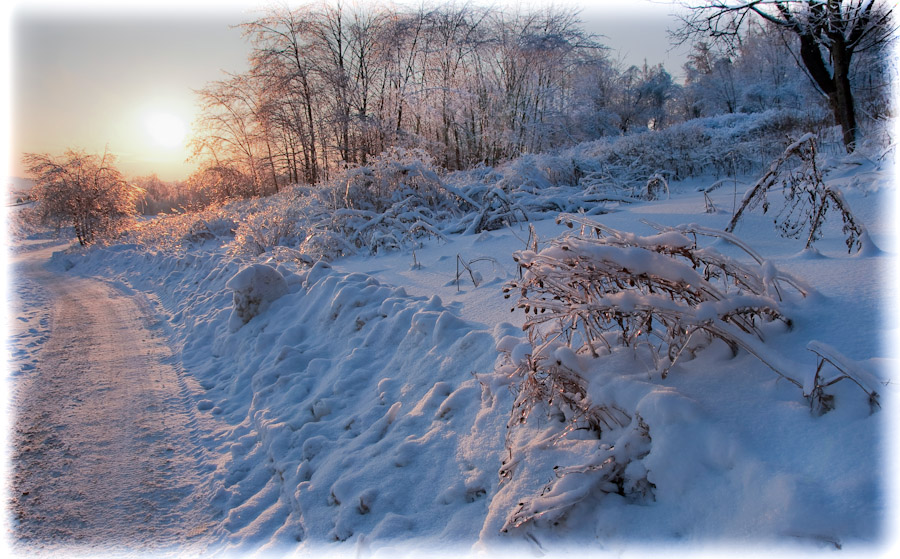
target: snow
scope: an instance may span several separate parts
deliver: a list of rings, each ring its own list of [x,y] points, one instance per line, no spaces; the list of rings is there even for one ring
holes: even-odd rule
[[[16,355],[19,364],[13,386],[16,408],[8,500],[18,539],[49,557],[72,548],[82,553],[93,548],[124,551],[133,546],[160,550],[177,544],[186,548],[205,532],[209,515],[193,490],[203,473],[194,468],[196,417],[178,396],[182,381],[165,338],[158,333],[156,317],[150,313],[139,295],[95,279],[52,273],[37,265],[49,255],[47,249],[17,254],[15,282],[40,286],[40,292],[20,291],[25,308],[48,312],[49,328],[25,345],[26,355]]]
[[[315,261],[229,252],[226,226],[179,252],[126,245],[56,255],[56,273],[105,279],[146,295],[180,357],[180,365],[197,386],[186,394],[209,429],[202,437],[205,478],[196,489],[217,513],[210,552],[239,556],[483,556],[568,553],[616,555],[746,553],[812,554],[839,547],[853,556],[880,554],[892,543],[889,440],[899,355],[889,341],[889,274],[895,264],[896,223],[880,210],[894,188],[889,170],[866,167],[834,179],[880,250],[848,255],[832,215],[814,259],[800,253],[800,242],[779,237],[761,211],[746,215],[735,233],[760,261],[722,240],[714,245],[724,256],[762,267],[766,285],[783,272],[815,290],[815,296],[783,302],[794,328],[768,331],[759,351],[779,356],[803,378],[818,364],[808,344],[859,370],[882,396],[882,410],[871,413],[866,394],[845,380],[832,386],[836,409],[816,417],[800,391],[745,351],[735,356],[720,341],[675,366],[664,380],[638,353],[621,347],[594,360],[557,345],[553,359],[586,377],[591,400],[626,411],[629,418],[598,441],[578,429],[561,434],[566,425],[537,406],[525,424],[507,428],[518,382],[504,367],[504,355],[517,365],[532,353],[513,299],[503,299],[502,286],[518,276],[512,253],[526,249],[529,232],[522,223],[478,235],[448,234],[399,251]],[[686,229],[723,228],[730,215],[705,212],[703,186],[715,181],[669,181],[670,199],[617,205],[601,222],[649,242],[683,247],[689,233],[659,232],[641,219],[667,226],[691,223]],[[22,316],[36,328],[31,335],[13,334],[19,376],[28,376],[29,344],[41,345],[40,299],[23,296]],[[635,271],[661,270],[685,282],[697,275],[688,265],[675,269],[645,255],[618,250],[617,257]],[[533,224],[541,241],[569,232],[546,211]],[[615,462],[625,483],[645,490],[645,499],[620,496],[609,479]],[[458,258],[469,264],[481,281],[456,276]],[[529,189],[552,188],[545,176],[530,176]],[[724,207],[731,192],[709,193]],[[540,157],[516,163],[529,173]],[[698,309],[701,319],[722,310]]]
[[[255,316],[269,308],[273,302],[288,292],[288,285],[281,273],[276,269],[264,264],[254,264],[243,269],[236,274],[226,283],[225,287],[233,291],[234,307],[229,323],[230,330],[235,331],[248,322]]]

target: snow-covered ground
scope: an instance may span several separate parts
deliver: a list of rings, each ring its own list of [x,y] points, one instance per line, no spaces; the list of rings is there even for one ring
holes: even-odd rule
[[[815,252],[802,252],[802,242],[777,236],[770,216],[754,211],[735,232],[774,266],[804,280],[818,293],[785,304],[794,328],[767,330],[765,348],[789,361],[815,370],[817,357],[805,348],[811,340],[829,345],[878,378],[881,408],[872,412],[866,394],[848,381],[832,385],[836,409],[816,417],[798,388],[783,380],[745,351],[733,357],[725,346],[714,345],[661,376],[627,347],[595,359],[580,356],[574,366],[590,381],[593,392],[645,423],[646,432],[625,477],[645,484],[642,498],[607,490],[590,472],[566,477],[572,486],[540,499],[542,489],[566,468],[594,464],[614,447],[635,444],[631,424],[613,429],[599,441],[579,429],[560,436],[566,425],[537,407],[525,425],[507,427],[519,379],[504,374],[502,348],[509,348],[511,336],[524,341],[523,315],[501,289],[518,275],[512,252],[526,248],[530,231],[525,225],[425,242],[420,248],[377,255],[348,257],[310,267],[264,254],[255,258],[234,256],[214,240],[175,252],[125,245],[55,255],[53,268],[66,277],[97,277],[145,296],[180,357],[183,372],[198,385],[183,392],[206,424],[200,470],[210,473],[193,491],[208,498],[215,515],[209,554],[309,555],[380,557],[436,555],[601,554],[636,556],[666,554],[816,554],[837,549],[859,556],[881,555],[894,542],[892,432],[898,366],[895,294],[898,247],[891,168],[859,161],[833,170],[829,184],[839,187],[881,251],[848,256],[836,214],[832,215]],[[655,232],[644,220],[664,225],[691,223],[724,229],[743,188],[721,188],[710,194],[720,211],[708,214],[701,187],[712,180],[672,184],[670,199],[614,205],[596,220],[619,230],[645,235]],[[234,310],[234,292],[249,282],[229,282],[242,268],[263,262],[277,269],[285,286],[267,288],[254,304],[244,292],[241,312]],[[541,503],[551,514],[503,532],[520,503]],[[543,241],[569,231],[549,216],[533,225]],[[40,298],[25,299],[24,316],[36,316]]]
[[[126,551],[135,547],[147,549],[185,548],[200,540],[211,522],[209,510],[195,489],[203,475],[196,457],[203,450],[196,440],[205,435],[192,399],[185,399],[189,391],[164,336],[159,336],[158,317],[148,312],[139,295],[95,279],[52,272],[45,267],[53,251],[67,247],[57,242],[51,247],[26,247],[12,258],[13,285],[21,307],[12,326],[15,368],[9,384],[14,404],[11,435],[9,513],[18,544],[12,554],[31,553],[47,557],[74,552],[81,555]]]

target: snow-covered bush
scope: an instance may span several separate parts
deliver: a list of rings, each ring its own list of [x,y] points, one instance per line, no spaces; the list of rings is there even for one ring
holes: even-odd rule
[[[658,227],[659,233],[647,237],[620,231],[583,217],[563,214],[558,220],[580,231],[551,240],[539,251],[537,242],[513,254],[522,275],[504,288],[507,298],[517,292],[516,308],[524,310],[528,342],[511,336],[497,343],[502,359],[497,372],[515,380],[515,398],[506,431],[506,456],[499,473],[502,480],[510,480],[516,467],[538,448],[548,451],[573,434],[597,440],[593,445],[571,440],[571,453],[587,452],[579,458],[565,457],[564,461],[581,463],[554,467],[554,479],[532,498],[522,498],[506,518],[503,532],[534,521],[555,525],[576,505],[591,495],[616,494],[633,503],[653,499],[656,488],[642,462],[652,451],[653,429],[666,426],[646,421],[633,402],[622,404],[615,394],[602,389],[604,372],[595,360],[615,354],[618,346],[632,350],[641,361],[654,363],[653,373],[665,379],[676,363],[686,361],[714,343],[723,343],[736,355],[741,349],[751,354],[787,382],[797,387],[815,414],[825,413],[834,407],[834,399],[825,389],[844,379],[855,384],[867,394],[873,410],[878,407],[877,379],[826,345],[812,341],[807,348],[819,357],[818,367],[803,371],[802,366],[781,356],[765,344],[766,337],[793,325],[783,308],[792,298],[798,301],[814,291],[801,280],[778,270],[733,234],[693,225],[672,228]],[[740,261],[699,243],[702,237],[728,244],[744,253]],[[519,431],[538,408],[547,412],[547,420],[524,435]],[[824,365],[831,364],[836,371],[826,375]]]
[[[505,191],[518,190],[529,191],[534,193],[550,187],[564,185],[577,185],[580,174],[580,170],[576,160],[562,156],[544,153],[545,154],[525,154],[499,166],[492,174],[488,176],[488,181],[496,176],[496,185]]]
[[[477,234],[482,232],[495,230],[515,223],[527,221],[529,214],[512,196],[497,186],[489,184],[477,184],[464,186],[465,198],[472,201],[470,205],[476,209],[468,213],[451,229],[451,233],[463,232],[467,234]]]
[[[777,269],[732,234],[695,225],[661,229],[660,234],[644,237],[622,232],[576,215],[562,215],[559,219],[571,228],[578,224],[582,233],[553,239],[542,251],[526,250],[513,254],[522,272],[522,279],[513,281],[504,290],[508,296],[518,290],[520,297],[515,305],[528,316],[524,326],[535,341],[531,359],[539,365],[546,342],[558,340],[577,353],[598,357],[620,344],[648,356],[663,378],[680,359],[689,359],[716,339],[727,344],[735,354],[740,348],[754,355],[782,378],[800,388],[816,410],[828,411],[819,385],[807,387],[792,366],[764,346],[763,327],[774,320],[790,328],[791,322],[782,309],[782,303],[791,291],[804,297],[813,290],[800,280]],[[697,242],[702,237],[717,239],[741,249],[752,262],[741,262]],[[580,408],[586,413],[591,404],[583,401]],[[874,390],[868,391],[872,400],[878,400]],[[552,374],[547,374],[548,382],[556,382]]]
[[[447,194],[441,188],[441,180],[430,156],[423,150],[392,147],[380,154],[367,166],[348,169],[339,177],[333,181],[330,187],[340,189],[335,195],[335,208],[341,208],[366,210],[381,213],[398,201],[414,198],[424,206],[435,208],[446,204]]]
[[[288,286],[282,274],[272,267],[264,264],[254,264],[241,270],[226,282],[226,287],[233,291],[233,309],[229,321],[229,328],[232,332],[236,331],[254,317],[268,308],[270,304],[288,292]]]
[[[80,245],[87,246],[99,241],[108,242],[115,239],[132,226],[137,213],[135,206],[141,192],[128,182],[115,166],[116,157],[108,153],[92,154],[68,148],[62,156],[32,153],[25,154],[23,159],[28,175],[36,182],[30,192],[36,206],[36,213],[42,224],[55,227],[57,231],[66,226],[71,226]]]
[[[209,240],[233,237],[238,226],[233,219],[220,215],[216,215],[210,218],[205,218],[199,215],[197,220],[192,223],[188,231],[183,238],[186,242],[192,243],[199,243]]]
[[[643,237],[614,230],[599,223],[570,215],[560,217],[569,227],[580,223],[583,234],[566,236],[551,241],[549,246],[538,253],[528,250],[515,253],[514,258],[523,271],[523,277],[504,288],[508,295],[516,289],[521,295],[516,307],[534,315],[528,318],[524,328],[534,329],[543,324],[551,325],[540,337],[561,337],[577,351],[595,356],[615,345],[646,348],[663,377],[682,354],[692,354],[718,337],[737,351],[745,334],[762,339],[758,323],[779,320],[790,325],[779,304],[786,286],[793,286],[805,295],[807,290],[802,283],[762,262],[753,267],[728,258],[711,248],[698,246],[695,235],[708,232],[697,229],[667,230],[657,235]],[[728,234],[711,232],[726,240],[734,239]]]
[[[828,209],[832,206],[840,212],[848,251],[874,250],[874,246],[864,226],[852,213],[840,190],[826,186],[821,164],[818,160],[815,136],[809,133],[789,145],[781,155],[772,162],[767,172],[746,192],[742,202],[726,228],[728,232],[733,232],[744,212],[762,204],[764,213],[769,208],[768,192],[779,191],[784,195],[784,205],[775,220],[776,227],[781,235],[788,238],[796,238],[806,234],[805,249],[810,249],[815,240],[820,237]]]
[[[529,219],[544,213],[604,212],[606,205],[658,197],[671,181],[704,175],[725,176],[745,175],[761,169],[790,143],[790,137],[820,127],[819,122],[798,111],[775,110],[756,114],[736,114],[692,120],[663,129],[585,143],[555,153],[527,154],[494,167],[450,174],[443,177],[446,190],[452,188],[466,215],[450,228],[450,232],[478,232]]]
[[[535,498],[522,500],[506,521],[503,531],[537,519],[553,522],[593,492],[614,493],[633,501],[652,498],[653,486],[639,461],[651,452],[651,428],[635,411],[623,409],[614,403],[593,401],[582,359],[610,353],[618,344],[650,356],[663,378],[681,357],[689,356],[719,338],[736,352],[740,346],[757,352],[751,338],[762,339],[761,324],[775,320],[790,324],[779,304],[788,286],[806,294],[802,283],[761,262],[756,266],[741,264],[697,243],[696,236],[708,232],[700,229],[667,230],[647,238],[621,232],[587,219],[565,214],[559,218],[571,227],[580,224],[582,233],[552,240],[546,248],[537,252],[537,241],[529,249],[513,253],[523,275],[504,288],[507,297],[518,291],[516,307],[525,311],[529,343],[501,344],[499,349],[506,357],[500,373],[519,379],[505,443],[509,454],[499,474],[507,478],[520,450],[514,434],[516,427],[524,424],[538,404],[561,416],[563,423],[557,438],[577,429],[589,431],[599,439],[599,449],[578,466],[555,469],[555,478]]]
[[[790,137],[821,128],[821,122],[801,112],[782,109],[752,114],[733,114],[689,120],[658,131],[649,131],[613,139],[594,142],[566,150],[583,152],[582,159],[588,162],[582,184],[593,186],[599,183],[616,185],[625,190],[640,189],[653,173],[664,173],[673,181],[706,174],[721,176],[743,175],[761,169],[790,143]]]
[[[232,240],[238,222],[243,219],[245,206],[240,202],[234,202],[224,205],[213,205],[203,210],[178,214],[162,215],[140,221],[127,234],[123,241],[145,247],[152,250],[181,250],[192,245],[199,245],[209,241],[226,242]]]
[[[544,486],[537,496],[521,501],[506,519],[502,533],[530,522],[539,521],[547,525],[555,525],[575,506],[595,493],[618,495],[631,502],[644,502],[653,500],[655,485],[648,480],[648,470],[640,461],[651,452],[652,442],[649,428],[638,413],[624,425],[615,429],[601,439],[598,451],[581,464],[554,469],[554,478]]]
[[[446,177],[445,188],[452,191],[462,203],[460,208],[467,212],[445,229],[449,233],[475,234],[534,219],[541,214],[567,212],[605,213],[607,203],[631,202],[619,190],[606,188],[598,189],[588,187],[584,182],[584,169],[590,166],[571,155],[552,154],[524,155],[496,168],[455,173]]]
[[[627,411],[614,402],[596,402],[591,400],[589,384],[578,356],[556,336],[539,342],[536,331],[531,330],[528,344],[512,336],[500,340],[498,348],[503,356],[502,365],[497,369],[500,375],[519,380],[515,390],[515,399],[507,425],[505,441],[506,456],[498,473],[503,483],[511,480],[515,469],[529,455],[529,447],[537,446],[543,450],[557,445],[576,432],[583,433],[579,438],[593,439],[592,443],[577,445],[568,452],[576,454],[575,464],[553,467],[554,478],[534,497],[521,499],[507,517],[500,531],[505,532],[533,521],[555,526],[573,507],[593,494],[616,494],[631,502],[645,502],[653,499],[655,486],[647,478],[647,470],[640,461],[651,452],[651,438],[649,426],[636,411]],[[520,432],[537,407],[548,413],[549,434],[542,442],[534,442],[534,426],[530,432]]]
[[[458,200],[446,189],[430,156],[418,149],[409,150],[395,147],[383,152],[367,166],[349,169],[327,183],[321,191],[320,198],[332,215],[328,220],[319,222],[313,236],[322,234],[329,238],[332,232],[339,234],[352,249],[364,249],[370,253],[401,248],[415,243],[417,239],[427,236],[441,237],[438,224],[451,215],[460,213]]]
[[[276,246],[296,246],[301,235],[305,237],[306,229],[303,225],[302,214],[297,206],[289,202],[284,204],[276,205],[251,214],[239,225],[235,232],[234,248],[236,252],[249,254],[254,256],[259,255]]]
[[[660,174],[656,173],[648,179],[643,196],[648,200],[658,200],[664,190],[667,197],[668,197],[670,193],[668,183],[665,178]]]

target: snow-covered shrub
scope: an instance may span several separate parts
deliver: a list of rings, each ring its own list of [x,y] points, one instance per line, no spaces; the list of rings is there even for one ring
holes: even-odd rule
[[[537,496],[521,501],[508,517],[501,531],[506,532],[530,522],[539,521],[548,525],[554,525],[566,515],[570,509],[596,492],[619,495],[632,502],[653,501],[655,486],[647,479],[648,470],[640,461],[651,452],[652,442],[648,425],[643,421],[639,414],[635,414],[632,420],[600,440],[610,440],[600,443],[598,451],[582,464],[554,469],[554,478],[544,486]]]
[[[198,215],[198,219],[192,223],[188,231],[184,236],[184,240],[190,243],[198,243],[208,240],[233,237],[238,226],[232,218],[220,215],[217,215],[208,219]]]
[[[452,191],[461,202],[461,209],[466,213],[454,223],[447,226],[447,233],[477,234],[533,219],[542,214],[566,212],[605,213],[607,203],[632,202],[617,188],[595,188],[589,187],[585,180],[586,169],[591,169],[591,163],[580,159],[574,153],[526,155],[492,169],[455,173],[446,177],[445,188]]]
[[[508,425],[509,428],[524,424],[538,405],[547,403],[564,416],[570,428],[585,428],[595,433],[599,439],[606,430],[626,426],[631,420],[631,416],[624,410],[614,405],[589,403],[585,379],[578,371],[577,359],[571,349],[556,337],[542,338],[534,331],[530,331],[528,343],[515,345],[500,344],[499,349],[506,361],[503,371],[506,375],[522,379],[516,390],[516,398]],[[501,469],[501,478],[507,476]]]
[[[273,205],[263,210],[250,214],[238,227],[235,232],[234,248],[236,252],[249,254],[254,256],[259,255],[276,246],[297,246],[299,236],[306,232],[302,224],[302,213],[294,204],[288,204]]]
[[[562,215],[559,219],[570,227],[578,224],[582,233],[553,239],[542,251],[524,250],[513,254],[523,272],[522,279],[513,281],[504,289],[509,297],[514,290],[520,293],[516,306],[529,315],[523,327],[537,340],[531,360],[542,360],[541,350],[548,340],[560,340],[577,353],[596,357],[620,344],[648,355],[663,378],[680,358],[688,358],[718,339],[726,344],[736,353],[740,348],[754,355],[782,378],[798,387],[818,410],[827,411],[821,384],[807,386],[788,363],[764,346],[763,325],[777,320],[790,328],[791,322],[782,309],[782,302],[791,290],[805,297],[812,289],[799,279],[780,271],[732,234],[695,225],[661,229],[660,234],[644,237],[622,232],[576,215]],[[741,249],[753,262],[743,263],[697,243],[699,237],[718,239]],[[870,399],[877,400],[877,393],[869,386]]]
[[[497,186],[489,185],[475,185],[465,189],[467,197],[475,202],[476,211],[466,215],[466,225],[464,232],[468,234],[476,234],[486,231],[493,231],[520,222],[528,221],[528,212],[506,192]]]
[[[819,356],[819,366],[804,373],[802,366],[779,355],[765,344],[764,334],[778,333],[774,323],[790,328],[792,322],[783,309],[787,300],[804,298],[813,290],[800,280],[779,270],[732,234],[695,225],[672,228],[658,227],[659,234],[645,236],[619,231],[581,216],[563,215],[558,220],[580,231],[551,240],[540,251],[536,242],[513,255],[523,274],[504,288],[508,297],[517,292],[516,308],[524,310],[528,342],[511,336],[497,343],[503,357],[497,372],[515,380],[515,399],[505,433],[507,454],[499,473],[502,480],[511,479],[515,469],[537,445],[543,452],[561,445],[562,439],[578,432],[580,438],[595,436],[596,444],[570,440],[571,452],[584,452],[580,464],[554,467],[555,478],[535,497],[521,499],[504,524],[503,531],[534,521],[558,523],[573,507],[591,495],[616,494],[634,503],[652,499],[656,488],[641,461],[652,453],[653,430],[664,426],[645,421],[634,402],[620,405],[615,394],[602,390],[604,371],[595,360],[612,355],[620,345],[654,365],[655,373],[665,378],[677,362],[686,361],[713,343],[723,343],[735,353],[745,350],[801,391],[815,413],[825,413],[835,405],[826,388],[843,379],[858,385],[868,396],[872,409],[878,407],[877,379],[821,342],[811,342],[808,348]],[[739,261],[697,241],[701,237],[727,243],[744,252]],[[518,432],[539,407],[547,412],[547,421],[524,435]],[[838,373],[826,374],[824,364],[832,364]]]
[[[330,246],[340,242],[331,235],[337,233],[351,250],[364,249],[371,253],[395,249],[415,243],[417,239],[427,236],[443,237],[437,225],[449,216],[460,213],[458,199],[445,187],[430,157],[422,150],[414,149],[392,148],[375,157],[369,166],[349,169],[323,187],[319,195],[323,205],[332,212],[328,219],[318,220],[311,236],[325,235]]]
[[[282,274],[272,267],[264,264],[254,264],[241,270],[226,282],[226,288],[233,290],[233,309],[229,321],[229,328],[232,332],[236,331],[254,317],[268,308],[270,304],[288,292],[288,286]]]
[[[719,338],[737,351],[747,334],[762,340],[759,324],[776,320],[791,325],[779,305],[786,287],[793,287],[804,295],[808,290],[800,281],[780,272],[760,260],[755,266],[741,263],[697,243],[696,234],[710,234],[745,247],[731,235],[697,228],[667,229],[657,235],[643,237],[615,230],[593,221],[571,215],[564,215],[559,218],[569,226],[581,225],[582,235],[569,235],[550,241],[549,246],[538,253],[529,250],[515,252],[514,258],[523,271],[523,278],[512,282],[505,289],[508,295],[516,289],[521,293],[516,306],[530,315],[525,325],[525,329],[537,329],[539,325],[548,324],[549,328],[540,338],[561,337],[577,351],[595,356],[615,345],[646,348],[663,377],[682,354],[691,354]]]
[[[874,250],[874,246],[864,226],[852,213],[840,190],[827,186],[824,181],[820,163],[817,156],[817,145],[814,134],[808,133],[787,147],[782,154],[771,163],[768,170],[745,194],[741,204],[725,229],[729,232],[733,232],[744,213],[762,204],[764,214],[769,208],[768,192],[779,191],[784,195],[785,204],[775,219],[775,225],[781,235],[788,238],[796,238],[806,234],[805,248],[810,249],[815,240],[820,237],[828,209],[832,206],[840,212],[848,251]]]
[[[185,213],[162,215],[141,221],[127,233],[124,242],[133,243],[151,250],[181,250],[190,245],[198,245],[210,241],[226,242],[232,239],[238,222],[242,219],[241,203],[234,202],[226,205],[214,205],[203,210]]]
[[[573,464],[553,467],[554,478],[535,497],[522,499],[508,516],[501,530],[505,532],[533,521],[555,525],[574,506],[595,493],[620,495],[632,502],[642,502],[653,499],[654,486],[647,478],[647,470],[640,461],[651,452],[650,429],[637,412],[625,410],[614,402],[593,402],[589,394],[589,387],[577,355],[555,336],[540,342],[534,329],[529,334],[529,343],[521,343],[519,338],[507,337],[497,345],[504,359],[497,373],[520,381],[515,389],[516,396],[507,425],[505,444],[507,455],[498,474],[503,482],[510,480],[514,470],[533,443],[533,433],[519,433],[537,407],[542,407],[547,413],[550,425],[559,425],[541,447],[555,445],[577,430],[596,443],[578,447],[589,451],[586,455],[576,457]]]
[[[260,194],[259,184],[249,174],[233,165],[225,164],[207,164],[190,176],[185,185],[194,204],[205,205],[209,203],[220,203],[241,198],[249,198]]]
[[[820,402],[821,412],[833,408],[833,397],[825,393],[824,389],[842,380],[847,380],[854,383],[869,395],[869,404],[873,412],[880,405],[876,388],[880,382],[867,371],[829,345],[816,341],[812,341],[807,344],[807,349],[816,355],[818,363],[816,369],[808,371],[804,378],[803,387],[804,395],[814,401]],[[837,373],[826,375],[826,364],[830,365]]]
[[[593,187],[600,183],[609,183],[626,190],[640,189],[652,174],[664,172],[673,181],[711,173],[717,177],[743,175],[761,169],[791,142],[789,138],[821,127],[821,121],[798,111],[782,109],[750,114],[733,114],[689,120],[658,131],[649,131],[613,139],[603,140],[569,149],[583,152],[582,158],[591,163],[584,169],[585,177],[580,183]]]
[[[659,130],[608,138],[575,146],[555,153],[527,154],[490,168],[450,174],[443,177],[447,189],[451,183],[465,216],[447,231],[475,233],[530,219],[543,213],[603,213],[609,205],[631,202],[637,199],[654,199],[667,189],[668,182],[702,175],[731,176],[745,175],[760,169],[789,143],[790,135],[805,132],[818,126],[818,122],[797,111],[775,110],[757,114],[738,114],[692,120]]]
[[[440,211],[434,211],[427,206],[420,206],[415,195],[399,200],[381,213],[361,210],[335,210],[335,227],[352,246],[365,249],[372,254],[385,251],[397,250],[407,246],[416,246],[418,239],[430,236],[443,239],[438,224],[443,218]]]
[[[625,410],[613,403],[593,401],[581,360],[611,352],[616,344],[650,355],[663,378],[682,356],[689,356],[720,338],[736,352],[739,347],[758,352],[751,338],[762,339],[761,324],[775,320],[790,324],[779,304],[788,286],[804,294],[808,290],[798,281],[761,262],[756,266],[742,264],[697,244],[696,236],[708,232],[700,229],[669,230],[647,237],[621,232],[584,218],[564,214],[560,219],[570,226],[581,225],[581,233],[555,239],[538,252],[536,242],[528,249],[513,253],[523,275],[505,287],[506,296],[519,292],[516,307],[525,311],[529,343],[503,344],[498,348],[506,356],[499,372],[518,379],[516,397],[507,427],[506,445],[509,455],[499,473],[507,478],[520,450],[513,436],[516,427],[524,424],[538,404],[560,415],[563,422],[558,438],[577,429],[589,431],[599,440],[598,450],[588,457],[585,464],[555,470],[556,478],[535,498],[522,500],[506,521],[503,531],[537,519],[553,523],[592,492],[614,493],[633,501],[652,498],[653,488],[640,461],[651,452],[651,429],[635,411]],[[801,382],[787,378],[800,388]]]
[[[655,173],[648,180],[645,188],[644,197],[648,200],[656,200],[660,198],[662,191],[665,191],[667,198],[670,195],[668,183],[665,178],[661,174]]]
[[[580,173],[577,163],[573,158],[552,154],[525,154],[499,166],[488,178],[496,176],[496,186],[505,191],[520,190],[535,192],[550,187],[564,185],[572,186],[577,184]]]
[[[335,207],[340,208],[365,210],[378,213],[384,212],[397,202],[414,198],[418,205],[433,208],[447,205],[447,194],[442,188],[442,182],[430,156],[424,150],[393,147],[376,156],[368,166],[349,169],[336,179],[330,187],[340,191],[335,192]]]
[[[26,153],[23,158],[27,174],[35,182],[30,192],[42,224],[55,227],[57,231],[66,226],[71,226],[80,245],[86,246],[99,242],[114,242],[134,224],[140,191],[128,182],[115,166],[116,157],[108,153],[92,154],[68,148],[63,155],[56,157],[48,154]]]

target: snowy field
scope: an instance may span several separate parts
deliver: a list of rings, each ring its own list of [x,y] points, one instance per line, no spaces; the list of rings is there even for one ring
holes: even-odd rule
[[[838,214],[830,215],[822,239],[806,252],[802,240],[781,238],[759,208],[745,216],[734,232],[772,266],[811,286],[809,295],[788,297],[781,306],[793,326],[765,324],[763,349],[803,380],[815,372],[819,359],[806,347],[815,340],[876,380],[878,406],[850,380],[828,386],[835,409],[815,414],[801,388],[783,379],[750,353],[715,342],[661,374],[642,352],[617,345],[595,357],[570,352],[554,354],[588,382],[590,396],[625,414],[599,437],[584,428],[567,429],[567,415],[538,403],[524,424],[510,421],[521,377],[510,373],[528,349],[523,312],[502,288],[519,276],[513,253],[527,249],[533,240],[525,223],[476,234],[447,234],[376,255],[356,255],[308,264],[274,250],[253,257],[232,251],[233,236],[201,239],[172,250],[128,244],[55,254],[50,267],[61,275],[100,277],[124,292],[145,298],[181,358],[181,390],[203,418],[206,479],[195,488],[196,498],[212,505],[216,515],[206,553],[212,556],[340,556],[357,557],[603,555],[617,556],[786,554],[880,556],[895,539],[892,446],[898,363],[895,289],[898,253],[895,190],[890,163],[859,159],[833,165],[826,182],[840,189],[877,248],[848,255]],[[725,227],[748,184],[727,184],[708,194],[717,211],[710,213],[702,189],[715,181],[709,177],[669,183],[670,194],[654,201],[606,202],[592,219],[614,229],[644,237],[658,233],[650,224]],[[36,351],[45,333],[39,289],[22,290],[22,314],[36,325],[11,341],[21,366],[13,383],[28,378]],[[578,233],[555,222],[556,213],[547,211],[533,222],[540,250],[561,235]],[[711,247],[735,258],[748,259],[722,241],[710,241]],[[613,480],[603,473],[609,458],[625,467]]]

